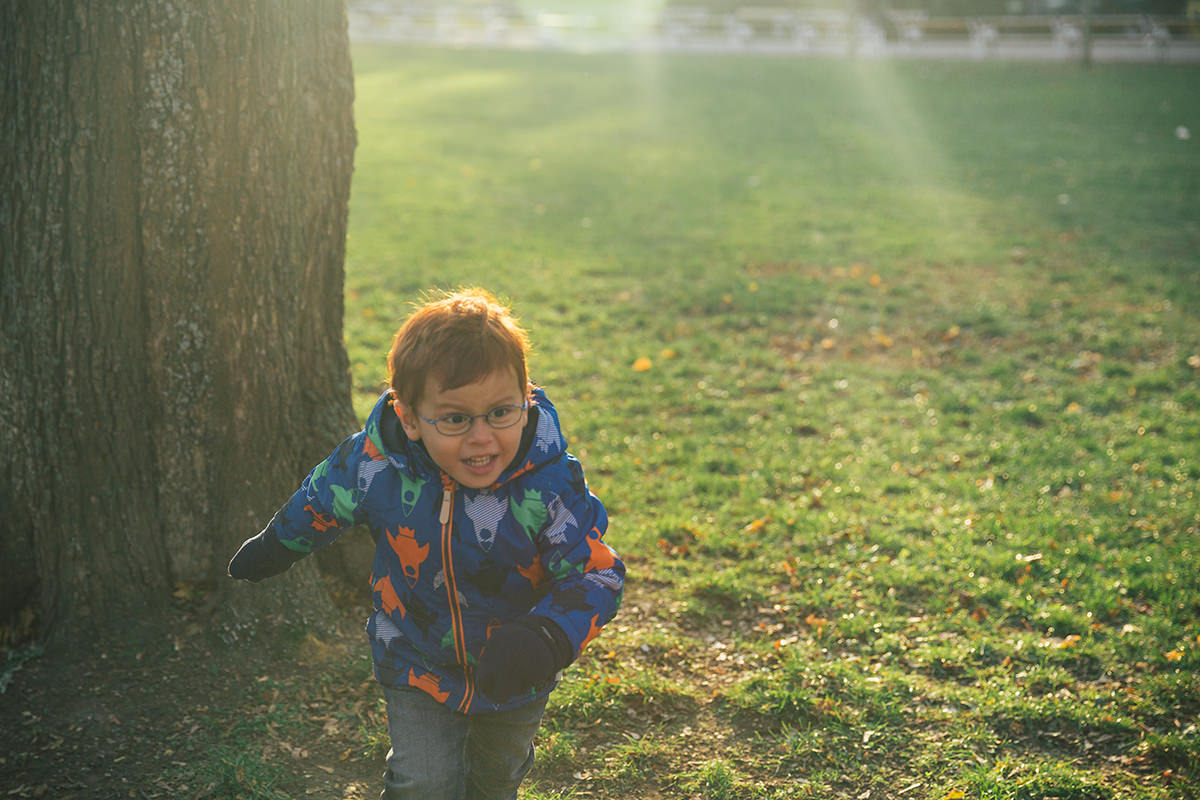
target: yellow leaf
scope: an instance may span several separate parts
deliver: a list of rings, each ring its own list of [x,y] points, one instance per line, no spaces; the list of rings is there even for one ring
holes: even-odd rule
[[[828,625],[828,620],[820,617],[814,613],[808,615],[805,619],[806,624],[810,627],[819,631]]]
[[[677,356],[677,352],[673,349],[669,348],[664,348],[660,353],[660,357],[667,360],[675,358]]]
[[[653,362],[648,357],[642,356],[635,360],[632,366],[633,371],[642,372],[649,371],[653,366]]]
[[[889,348],[893,346],[894,342],[891,337],[881,332],[877,331],[872,334],[872,336],[874,341],[881,346],[885,348]]]
[[[1184,655],[1183,651],[1177,650],[1173,650],[1166,653],[1165,654],[1166,659],[1170,661],[1178,661],[1182,659]]]
[[[827,351],[833,349],[836,345],[836,340],[831,337],[827,337],[821,340],[820,345],[822,349]]]
[[[963,800],[966,796],[964,792],[960,790],[952,790],[943,797],[942,800]]]
[[[1080,635],[1072,634],[1065,637],[1063,641],[1058,646],[1059,649],[1065,649],[1076,645],[1080,642],[1082,637]]]
[[[750,533],[755,533],[763,529],[767,523],[767,519],[763,518],[759,518],[752,521],[744,527],[744,531]]]
[[[943,341],[948,342],[958,338],[961,333],[961,328],[957,325],[953,325],[947,330],[943,336]]]
[[[869,285],[874,288],[878,288],[882,285],[883,281],[879,274],[872,274],[869,279]]]

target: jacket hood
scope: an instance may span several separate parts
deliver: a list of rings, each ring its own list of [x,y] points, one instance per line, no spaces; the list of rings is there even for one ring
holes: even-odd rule
[[[388,459],[392,466],[415,477],[439,480],[444,473],[433,460],[422,442],[410,440],[404,432],[393,407],[393,392],[389,389],[383,392],[369,415],[364,428],[367,437],[373,446]],[[501,474],[494,486],[502,485],[517,476],[537,469],[557,459],[567,451],[567,443],[561,429],[556,409],[539,386],[531,390],[529,411],[516,457]]]

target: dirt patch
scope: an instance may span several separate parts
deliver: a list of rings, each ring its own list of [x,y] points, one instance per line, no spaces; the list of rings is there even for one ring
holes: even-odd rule
[[[206,632],[205,620],[193,613],[175,611],[160,624],[119,641],[102,641],[44,652],[13,673],[0,702],[0,795],[12,798],[52,798],[64,800],[231,797],[218,778],[195,769],[218,740],[216,729],[231,728],[250,718],[269,719],[275,704],[283,703],[312,718],[301,736],[266,723],[268,734],[252,744],[261,753],[274,754],[288,776],[275,789],[282,795],[346,799],[376,797],[383,761],[365,758],[358,721],[372,722],[378,691],[366,670],[356,670],[365,647],[360,620],[348,615],[320,640],[312,637],[281,648],[254,643],[228,647]],[[348,673],[365,672],[341,687],[312,685],[313,666],[328,665],[337,659]]]

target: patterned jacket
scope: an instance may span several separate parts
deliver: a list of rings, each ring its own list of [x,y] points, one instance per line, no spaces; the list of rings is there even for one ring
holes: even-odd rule
[[[374,611],[367,623],[377,681],[386,686],[416,686],[446,705],[467,714],[520,706],[552,688],[548,686],[499,706],[475,691],[472,671],[491,629],[530,612],[552,619],[566,633],[576,656],[617,612],[622,594],[625,567],[617,553],[601,540],[608,524],[604,505],[588,490],[580,464],[568,451],[555,410],[541,389],[534,389],[518,455],[493,487],[481,490],[460,486],[438,468],[422,445],[405,437],[393,409],[390,389],[381,396],[362,430],[344,441],[309,476],[270,522],[280,542],[296,552],[310,552],[330,544],[351,525],[367,524],[377,541],[371,577]]]

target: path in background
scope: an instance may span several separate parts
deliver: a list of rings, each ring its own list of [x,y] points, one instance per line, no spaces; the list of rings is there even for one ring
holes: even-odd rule
[[[383,41],[538,50],[758,53],[799,56],[973,60],[1017,60],[1080,61],[1083,56],[1086,23],[1082,17],[1028,17],[932,18],[920,12],[899,12],[870,20],[834,10],[802,11],[757,7],[721,14],[686,7],[642,18],[626,14],[537,14],[526,16],[498,7],[451,8],[384,2],[353,2],[350,11],[350,34],[355,41]],[[1142,15],[1096,16],[1092,18],[1091,60],[1097,62],[1200,63],[1200,23],[1180,18],[1154,18]]]

